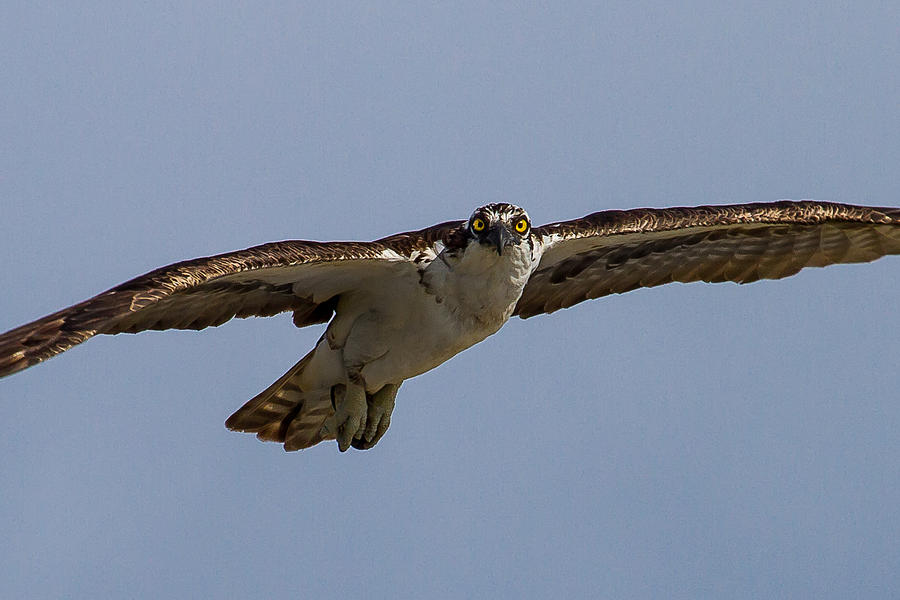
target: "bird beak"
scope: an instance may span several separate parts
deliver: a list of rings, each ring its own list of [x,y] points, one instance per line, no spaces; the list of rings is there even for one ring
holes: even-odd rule
[[[496,246],[498,255],[502,255],[503,247],[509,243],[512,239],[512,236],[506,226],[502,224],[497,224],[490,228],[485,239]]]

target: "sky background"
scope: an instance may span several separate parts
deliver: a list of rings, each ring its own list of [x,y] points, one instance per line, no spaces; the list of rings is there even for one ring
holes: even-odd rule
[[[900,258],[871,264],[808,270],[789,280],[748,285],[672,285],[598,300],[529,321],[512,320],[500,333],[401,388],[390,431],[373,451],[339,454],[333,442],[297,454],[224,429],[226,416],[281,375],[314,344],[322,329],[295,330],[288,316],[232,322],[217,329],[98,338],[0,384],[0,596],[39,598],[156,597],[617,597],[622,598],[897,597],[900,593],[900,381],[897,308]],[[538,224],[604,209],[812,198],[877,205],[900,205],[900,4],[887,2],[695,3],[237,3],[9,2],[0,7],[0,330],[10,329],[164,264],[282,239],[369,239],[466,216],[478,205],[500,201],[523,205]]]

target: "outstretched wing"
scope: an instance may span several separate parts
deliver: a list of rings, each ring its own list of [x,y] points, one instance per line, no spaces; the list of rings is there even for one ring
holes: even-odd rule
[[[375,278],[388,278],[416,270],[416,262],[433,259],[440,242],[459,226],[460,222],[449,222],[418,231],[398,234],[372,242],[336,242],[288,241],[269,243],[244,250],[176,263],[150,272],[115,287],[92,298],[0,335],[0,377],[12,374],[60,353],[97,334],[134,333],[150,329],[201,329],[222,324],[234,317],[267,316],[294,310],[294,322],[298,327],[329,321],[340,294],[364,286]]]
[[[810,201],[767,203],[597,212],[579,219],[546,225],[534,230],[545,248],[540,263],[526,286],[514,313],[524,318],[565,308],[588,299],[674,282],[750,282],[762,279],[778,279],[792,275],[805,267],[821,267],[837,263],[868,262],[889,254],[900,254],[900,210]]]

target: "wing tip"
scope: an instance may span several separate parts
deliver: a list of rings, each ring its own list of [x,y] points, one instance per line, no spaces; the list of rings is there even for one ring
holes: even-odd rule
[[[29,362],[26,357],[24,350],[19,350],[7,356],[0,358],[0,378],[9,376],[24,370],[40,361]]]

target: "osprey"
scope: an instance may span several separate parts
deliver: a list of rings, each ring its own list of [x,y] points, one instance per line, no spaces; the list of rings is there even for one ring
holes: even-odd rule
[[[747,282],[787,277],[806,267],[871,261],[888,254],[900,254],[900,208],[879,208],[810,201],[597,212],[578,219],[534,227],[524,209],[498,202],[476,209],[467,221],[453,221],[369,242],[285,241],[178,263],[149,272],[80,303],[0,335],[0,376],[10,375],[60,353],[97,334],[134,333],[150,329],[201,329],[222,324],[234,317],[269,316],[291,310],[296,327],[329,323],[315,347],[284,375],[234,413],[225,423],[232,430],[255,433],[259,439],[282,443],[286,451],[306,448],[328,439],[336,439],[340,450],[372,448],[388,430],[398,389],[404,380],[428,371],[499,330],[514,315],[525,318],[572,306],[585,300],[671,282]]]

